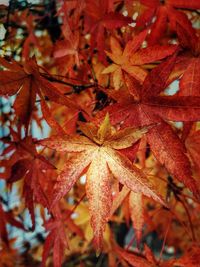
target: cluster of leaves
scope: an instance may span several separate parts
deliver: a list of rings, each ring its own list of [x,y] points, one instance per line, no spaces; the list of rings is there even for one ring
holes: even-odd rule
[[[10,208],[2,192],[0,208],[0,247],[1,253],[0,266],[35,266],[39,265],[60,267],[62,263],[68,266],[158,266],[162,267],[175,266],[198,266],[200,251],[200,156],[200,61],[199,0],[59,0],[32,4],[26,1],[10,1],[8,6],[0,5],[0,21],[6,30],[5,38],[1,42],[0,60],[1,134],[0,178],[5,182],[5,190],[7,198],[15,187],[20,201]],[[19,229],[25,233],[35,230],[37,226],[35,208],[38,207],[47,236],[40,236],[35,244],[29,243],[24,251],[17,247],[18,233],[14,238],[10,236],[8,225]],[[144,243],[154,233],[162,243],[159,254],[152,248],[151,243]],[[36,135],[35,131],[44,131],[49,124],[49,132],[47,138]],[[28,208],[32,225],[28,227],[23,215]],[[163,255],[172,251],[172,258],[165,261]],[[131,234],[131,228],[134,234],[131,242],[127,241]],[[4,109],[3,103],[10,104],[9,109]],[[181,255],[179,259],[174,256]]]

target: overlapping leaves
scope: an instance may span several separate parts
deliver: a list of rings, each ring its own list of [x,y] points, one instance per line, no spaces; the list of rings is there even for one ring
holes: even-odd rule
[[[140,192],[149,197],[150,197],[164,205],[164,202],[148,180],[143,172],[134,166],[119,150],[132,146],[147,130],[147,128],[138,129],[132,128],[127,128],[121,131],[112,134],[108,116],[107,114],[99,129],[94,125],[90,123],[80,125],[80,130],[87,136],[73,136],[53,137],[40,141],[40,144],[59,151],[73,152],[74,154],[71,159],[67,161],[62,171],[59,175],[54,190],[53,205],[70,190],[76,181],[87,168],[87,177],[86,192],[88,197],[91,216],[91,222],[94,233],[94,242],[98,250],[101,248],[102,236],[105,225],[109,218],[112,205],[112,194],[111,179],[112,175],[117,178],[121,184],[125,185],[133,191]]]

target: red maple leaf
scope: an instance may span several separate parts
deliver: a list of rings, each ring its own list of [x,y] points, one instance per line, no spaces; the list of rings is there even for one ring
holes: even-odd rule
[[[144,12],[138,17],[136,23],[138,27],[141,27],[150,25],[151,31],[148,40],[149,44],[154,44],[158,43],[161,38],[166,35],[168,23],[169,21],[169,26],[171,30],[176,32],[176,24],[178,23],[184,26],[185,30],[189,33],[194,31],[190,20],[188,19],[186,14],[178,9],[176,8],[186,8],[194,10],[200,7],[200,2],[195,0],[191,1],[179,0],[181,1],[171,0],[162,1],[156,0],[140,0],[140,2],[145,8]],[[154,16],[156,18],[154,23],[153,20]]]
[[[85,23],[86,31],[87,33],[89,31],[91,35],[91,47],[92,51],[95,47],[98,49],[99,59],[103,61],[105,61],[105,54],[104,50],[105,50],[104,36],[106,32],[107,29],[111,30],[114,29],[119,28],[128,24],[132,22],[132,18],[126,17],[119,13],[113,11],[114,9],[112,2],[113,1],[101,0],[94,1],[92,0],[86,0],[85,15],[86,15],[85,19]]]
[[[164,91],[170,74],[176,59],[175,55],[152,70],[145,80],[142,87],[136,82],[137,81],[126,74],[126,82],[128,89],[117,92],[116,100],[118,103],[110,106],[103,111],[103,115],[98,114],[97,118],[105,115],[105,111],[110,113],[111,121],[114,125],[119,124],[121,127],[140,126],[148,125],[154,123],[159,123],[147,132],[147,139],[153,153],[160,163],[165,165],[168,171],[187,186],[199,199],[199,190],[194,179],[192,177],[189,160],[186,155],[186,150],[183,144],[172,128],[165,120],[178,121],[192,121],[199,120],[200,116],[200,98],[191,96],[161,96],[160,93]],[[115,92],[110,95],[115,96]]]
[[[41,105],[43,114],[47,122],[54,128],[58,130],[58,132],[64,132],[60,126],[52,117],[48,106],[45,101],[45,97],[52,101],[56,102],[60,104],[68,106],[73,109],[77,110],[78,107],[68,98],[60,93],[59,90],[40,74],[38,65],[34,59],[31,59],[22,66],[13,60],[7,62],[4,58],[0,58],[0,64],[7,69],[2,71],[1,70],[0,83],[0,96],[9,96],[17,94],[16,99],[14,103],[14,108],[21,122],[26,125],[26,130],[28,130],[28,127],[32,113],[35,109],[36,94],[40,97],[41,101]]]
[[[12,184],[24,178],[23,191],[23,195],[25,199],[25,204],[29,211],[31,216],[32,222],[32,230],[35,226],[34,203],[36,202],[41,204],[45,207],[49,207],[49,202],[48,197],[44,190],[45,182],[47,185],[47,180],[45,174],[47,170],[52,170],[56,168],[48,162],[44,157],[37,153],[36,148],[33,141],[31,137],[27,137],[21,140],[14,131],[12,133],[15,140],[8,142],[11,144],[7,150],[8,153],[12,151],[12,155],[10,159],[3,162],[7,170],[7,174],[8,178],[6,180],[8,184]]]

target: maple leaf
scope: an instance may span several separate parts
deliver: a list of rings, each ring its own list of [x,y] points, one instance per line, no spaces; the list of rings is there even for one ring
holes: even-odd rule
[[[52,137],[40,141],[39,143],[48,147],[59,151],[74,152],[74,156],[68,161],[66,163],[62,171],[59,175],[54,190],[54,194],[52,206],[72,188],[76,181],[87,168],[87,174],[86,193],[88,198],[91,217],[91,223],[94,233],[94,243],[98,251],[101,249],[102,238],[106,223],[109,219],[112,205],[111,174],[119,180],[121,184],[125,185],[133,191],[140,192],[149,197],[151,197],[165,206],[164,202],[153,187],[141,170],[137,168],[124,156],[120,153],[120,149],[128,148],[139,139],[148,130],[145,128],[139,129],[127,128],[121,131],[112,134],[108,116],[107,114],[99,129],[96,126],[90,123],[82,123],[80,126],[80,130],[87,136],[68,136]]]
[[[116,245],[114,249],[120,260],[121,259],[122,259],[126,261],[131,265],[129,266],[140,267],[154,267],[155,265],[155,263],[151,263],[144,255],[141,255],[136,253],[132,253],[127,251],[123,249]]]
[[[162,37],[166,34],[168,22],[169,20],[169,26],[171,30],[176,32],[176,24],[178,23],[184,25],[185,29],[188,33],[194,31],[191,22],[187,17],[187,15],[180,11],[176,9],[176,7],[181,8],[186,8],[193,9],[200,8],[200,5],[198,1],[190,1],[192,2],[184,1],[180,1],[172,0],[164,1],[164,4],[158,0],[140,0],[141,4],[146,7],[140,16],[137,17],[136,23],[137,27],[142,27],[150,24],[151,30],[148,40],[148,44],[156,44],[160,40],[162,40]],[[154,23],[153,17],[157,17]]]
[[[61,206],[57,205],[52,209],[51,214],[52,217],[47,221],[45,221],[44,225],[45,229],[49,232],[47,237],[45,241],[42,258],[42,266],[46,266],[45,265],[47,258],[50,253],[51,247],[53,250],[53,260],[54,266],[60,267],[61,266],[63,257],[65,253],[64,254],[65,249],[69,249],[69,242],[67,232],[68,229],[70,232],[80,236],[81,238],[85,238],[82,231],[73,221],[70,216],[72,212],[66,209],[62,212]]]
[[[166,57],[174,53],[177,47],[174,45],[159,46],[159,45],[150,46],[143,49],[139,49],[145,39],[147,34],[147,30],[145,30],[140,33],[132,38],[132,40],[128,41],[123,52],[119,42],[115,38],[111,36],[110,40],[111,52],[106,52],[107,56],[112,59],[114,63],[103,70],[102,74],[113,73],[113,81],[115,89],[119,89],[121,87],[123,79],[123,71],[129,74],[142,84],[147,75],[147,71],[139,65],[142,65],[157,61]]]
[[[105,0],[91,1],[93,0],[86,0],[86,4],[85,11],[86,16],[85,20],[86,32],[89,31],[91,34],[91,47],[92,51],[96,46],[99,54],[99,58],[101,61],[105,61],[105,52],[104,54],[105,46],[104,41],[105,29],[114,29],[119,28],[128,24],[132,22],[132,18],[126,17],[119,13],[115,12],[113,12],[113,4],[109,3],[109,1]]]
[[[176,266],[176,263],[174,259],[165,261],[159,260],[159,261],[154,257],[153,253],[149,247],[145,244],[144,247],[144,253],[140,253],[133,251],[128,251],[116,245],[114,246],[114,250],[118,257],[120,261],[123,264],[122,260],[124,260],[129,263],[130,266],[137,267],[156,267],[154,266],[167,267]]]
[[[57,15],[59,15],[61,16],[63,20],[63,24],[61,28],[64,36],[66,37],[68,34],[68,24],[69,22],[72,27],[73,28],[77,28],[77,24],[79,23],[80,17],[85,7],[85,3],[86,4],[84,0],[74,0],[70,1],[64,1],[61,5],[61,6],[58,10]],[[69,15],[72,11],[73,12],[73,16],[70,17]],[[68,16],[65,15],[67,14]]]
[[[97,119],[102,116],[107,112],[110,112],[111,122],[115,125],[119,123],[122,127],[134,127],[148,125],[154,123],[159,123],[147,132],[147,139],[153,153],[160,163],[165,165],[168,171],[183,183],[199,198],[199,191],[195,181],[191,174],[190,163],[187,157],[185,148],[180,140],[169,125],[163,120],[182,121],[192,121],[199,120],[200,116],[200,101],[199,97],[187,96],[161,96],[160,94],[165,88],[170,74],[174,65],[176,59],[175,55],[152,70],[145,80],[142,87],[133,79],[130,76],[126,75],[126,83],[129,91],[125,94],[123,89],[117,95],[116,100],[119,102],[106,108],[103,112],[98,114]],[[110,94],[114,96],[116,94]]]
[[[44,207],[48,207],[49,203],[47,195],[45,194],[43,186],[44,186],[46,175],[45,177],[45,172],[51,168],[52,169],[53,167],[46,163],[46,165],[43,161],[36,159],[27,159],[16,162],[14,166],[12,166],[12,172],[15,170],[18,174],[20,170],[16,169],[22,167],[24,174],[20,175],[20,179],[24,177],[23,195],[25,199],[25,203],[30,213],[32,222],[32,229],[35,229],[35,222],[34,207],[34,203],[39,203],[43,205]],[[8,182],[12,182],[13,177],[12,174]]]
[[[31,137],[27,137],[21,141],[17,135],[15,137],[14,142],[11,142],[11,149],[12,146],[16,147],[16,151],[12,154],[12,160],[10,160],[10,165],[5,166],[10,169],[10,174],[6,181],[11,184],[24,178],[23,191],[23,195],[25,199],[25,203],[30,213],[32,222],[32,229],[36,228],[35,227],[34,202],[37,202],[41,204],[46,207],[50,206],[49,205],[47,195],[45,194],[43,186],[44,186],[46,177],[44,173],[48,170],[53,170],[56,168],[48,162],[44,157],[37,153],[35,146]]]
[[[72,6],[70,7],[73,9],[76,14],[76,15],[73,21],[68,21],[70,20],[66,18],[68,17],[63,16],[63,26],[61,27],[64,38],[64,40],[60,40],[56,43],[54,53],[54,57],[57,58],[61,58],[67,56],[65,55],[70,55],[74,57],[74,61],[78,67],[79,66],[80,66],[79,56],[79,52],[80,34],[78,30],[77,29],[77,24],[82,11],[84,9],[85,5],[84,1],[74,1],[74,6],[71,2]],[[61,8],[58,13],[60,13],[65,12],[65,13],[69,12],[70,3],[64,2],[62,7]]]
[[[55,207],[54,211],[53,212],[53,218],[49,219],[49,221],[45,222],[44,226],[49,233],[45,241],[42,258],[42,266],[44,266],[51,248],[52,246],[53,248],[53,262],[55,267],[60,267],[62,263],[62,260],[65,248],[69,248],[68,243],[68,239],[67,239],[65,227],[64,222],[62,216],[58,207]]]
[[[24,43],[23,46],[22,56],[27,60],[29,59],[30,55],[31,45],[35,45],[34,46],[39,48],[39,43],[36,36],[34,32],[34,21],[35,17],[31,14],[30,15],[26,9],[21,15],[21,20],[26,22],[26,26],[29,33],[29,34]]]
[[[9,96],[13,95],[18,94],[14,103],[14,107],[17,114],[23,124],[25,124],[27,130],[30,120],[32,111],[36,108],[34,106],[36,99],[36,95],[40,96],[42,103],[42,108],[45,118],[50,125],[52,125],[52,119],[54,122],[53,126],[59,131],[63,131],[52,117],[49,111],[49,109],[45,102],[45,96],[50,100],[58,103],[64,105],[69,106],[73,109],[77,109],[77,106],[69,99],[61,94],[50,82],[40,75],[38,67],[34,59],[31,59],[22,66],[13,60],[9,62],[4,59],[5,58],[0,58],[0,64],[9,70],[1,70],[0,85],[0,96]]]

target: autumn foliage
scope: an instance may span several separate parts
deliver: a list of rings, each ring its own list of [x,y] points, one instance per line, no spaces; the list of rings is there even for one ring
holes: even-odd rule
[[[0,24],[5,33],[0,42],[0,123],[1,127],[0,136],[0,186],[0,267],[25,266],[56,266],[87,266],[182,267],[200,267],[200,11],[200,0],[192,0],[52,0],[50,1],[9,1],[8,5],[0,5]],[[32,233],[31,239],[25,237]]]

